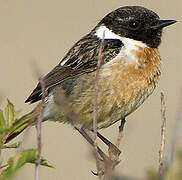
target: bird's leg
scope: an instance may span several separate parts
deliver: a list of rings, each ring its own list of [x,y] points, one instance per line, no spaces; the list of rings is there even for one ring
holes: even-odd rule
[[[94,148],[94,141],[93,140],[89,135],[84,128],[79,128],[75,127],[75,129],[89,142]],[[97,158],[99,159],[97,160],[104,161],[106,158],[107,160],[107,155],[97,146],[97,150],[99,155],[101,156]],[[101,175],[104,175],[104,171],[102,168],[100,171]],[[93,174],[97,176],[100,174],[97,172],[95,173],[93,170],[92,172]]]
[[[79,128],[75,127],[75,129],[89,142],[93,147],[94,145],[94,141],[93,140],[89,135],[84,128]],[[106,156],[104,152],[98,147],[96,148],[98,148],[98,152],[100,156],[104,159],[105,159],[105,155]]]
[[[123,138],[123,134],[124,126],[126,121],[124,117],[123,119],[122,117],[121,122],[119,127],[119,131],[118,136],[116,142],[116,147],[120,148],[119,147],[120,143],[122,138]]]
[[[101,134],[98,132],[97,131],[97,136],[110,148],[108,149],[114,151],[114,153],[118,153],[116,154],[120,155],[121,151],[111,142]]]
[[[119,132],[123,131],[124,127],[126,121],[125,118],[122,118],[121,121],[121,123],[119,127]]]
[[[119,161],[119,157],[121,153],[121,152],[117,147],[102,135],[98,132],[97,131],[97,135],[108,147],[108,156],[106,156],[103,158],[103,162],[104,166],[103,169],[104,169],[103,171],[104,179],[111,179],[111,177],[113,170],[115,167],[115,166],[119,164],[120,160]],[[96,175],[99,173],[93,173]]]
[[[108,150],[108,155],[107,155],[98,147],[97,146],[98,152],[99,154],[102,159],[99,158],[100,162],[101,160],[103,164],[103,170],[101,167],[101,174],[107,177],[107,173],[113,170],[114,167],[120,162],[119,157],[119,156],[121,152],[117,147],[102,135],[101,134],[97,132],[98,137],[109,147]],[[83,128],[79,128],[75,127],[75,129],[90,143],[93,147],[94,145],[94,143],[93,138],[91,138],[87,131]],[[98,173],[96,173],[92,171],[93,174],[98,176]],[[111,170],[108,170],[109,169]]]

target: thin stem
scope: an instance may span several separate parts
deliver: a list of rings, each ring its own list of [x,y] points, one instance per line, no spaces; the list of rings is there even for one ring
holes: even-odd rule
[[[10,165],[6,164],[4,165],[0,165],[0,169],[4,168]]]
[[[38,123],[36,124],[37,136],[37,159],[35,163],[35,180],[39,180],[39,173],[41,157],[41,150],[42,146],[41,141],[41,126],[43,118],[43,110],[45,103],[46,92],[45,85],[43,79],[39,79],[41,80],[39,81],[41,85],[42,91],[42,96],[40,108],[40,117]]]
[[[164,169],[163,159],[164,157],[165,144],[166,138],[165,140],[166,124],[166,108],[164,94],[165,93],[161,92],[161,116],[162,120],[161,131],[161,141],[159,153],[159,167],[158,171],[159,179],[161,179],[163,175]]]
[[[95,90],[94,105],[93,114],[94,112],[93,117],[93,124],[94,140],[94,147],[96,160],[96,164],[99,178],[101,180],[102,176],[102,173],[99,162],[98,148],[97,137],[97,115],[98,101],[99,85],[98,87],[99,77],[99,70],[101,65],[102,59],[102,53],[104,41],[105,32],[104,31],[103,35],[99,50],[97,66],[96,74],[95,75]]]

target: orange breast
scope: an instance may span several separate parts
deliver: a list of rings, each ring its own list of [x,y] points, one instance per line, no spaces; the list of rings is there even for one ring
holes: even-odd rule
[[[133,54],[138,58],[138,61],[127,63],[124,59],[120,58],[117,59],[105,69],[101,70],[100,87],[101,91],[100,92],[100,107],[104,107],[99,110],[101,115],[103,110],[109,114],[108,121],[111,121],[111,124],[115,122],[117,118],[121,118],[126,116],[132,112],[145,101],[146,98],[152,93],[156,86],[160,73],[160,58],[159,54],[158,49],[154,48],[138,48],[138,51],[133,50]],[[112,109],[116,109],[114,116],[109,113]],[[104,103],[109,104],[110,102],[110,108],[109,105],[105,106]],[[105,121],[105,125],[107,124]]]

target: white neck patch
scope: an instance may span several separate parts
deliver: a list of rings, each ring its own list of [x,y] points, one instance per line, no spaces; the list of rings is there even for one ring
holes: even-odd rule
[[[102,26],[98,27],[98,29],[96,31],[95,35],[100,39],[102,39],[104,35],[104,40],[105,39],[117,39],[121,40],[121,37],[114,33],[105,26]]]
[[[122,41],[124,45],[128,45],[131,44],[137,46],[143,47],[147,47],[148,46],[144,43],[140,41],[131,39],[129,38],[122,37],[114,33],[105,26],[104,25],[99,27],[98,28],[96,31],[95,35],[100,39],[102,39],[104,35],[104,39],[117,39]]]
[[[103,39],[116,39],[121,41],[124,45],[125,46],[121,48],[120,54],[124,55],[128,61],[137,61],[136,57],[137,56],[133,55],[132,50],[137,50],[139,46],[140,47],[144,48],[148,46],[144,43],[140,41],[128,38],[122,37],[114,33],[105,26],[104,25],[99,27],[98,27],[95,34],[99,39],[105,38]]]

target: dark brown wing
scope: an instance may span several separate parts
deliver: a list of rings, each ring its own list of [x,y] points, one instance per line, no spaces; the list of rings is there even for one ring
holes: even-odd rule
[[[44,84],[46,89],[49,90],[49,88],[61,83],[67,79],[71,78],[78,75],[83,75],[81,74],[92,72],[96,70],[98,57],[99,47],[101,43],[101,40],[100,40],[94,35],[90,33],[84,37],[73,46],[59,64],[49,73],[45,76],[43,78]],[[120,40],[104,40],[104,45],[102,59],[103,59],[103,63],[107,63],[109,61],[118,54],[123,44]],[[38,83],[38,84],[31,94],[25,102],[28,102],[33,103],[41,99],[42,92],[40,83]]]
[[[66,79],[70,78],[80,73],[77,72],[79,71],[74,71],[72,68],[68,67],[64,67],[58,68],[58,66],[55,68],[49,73],[44,77],[43,76],[43,81],[46,89],[48,90],[51,87],[62,82]],[[26,103],[29,102],[33,103],[41,99],[42,93],[40,82],[39,82],[36,87],[26,101],[25,101]]]

